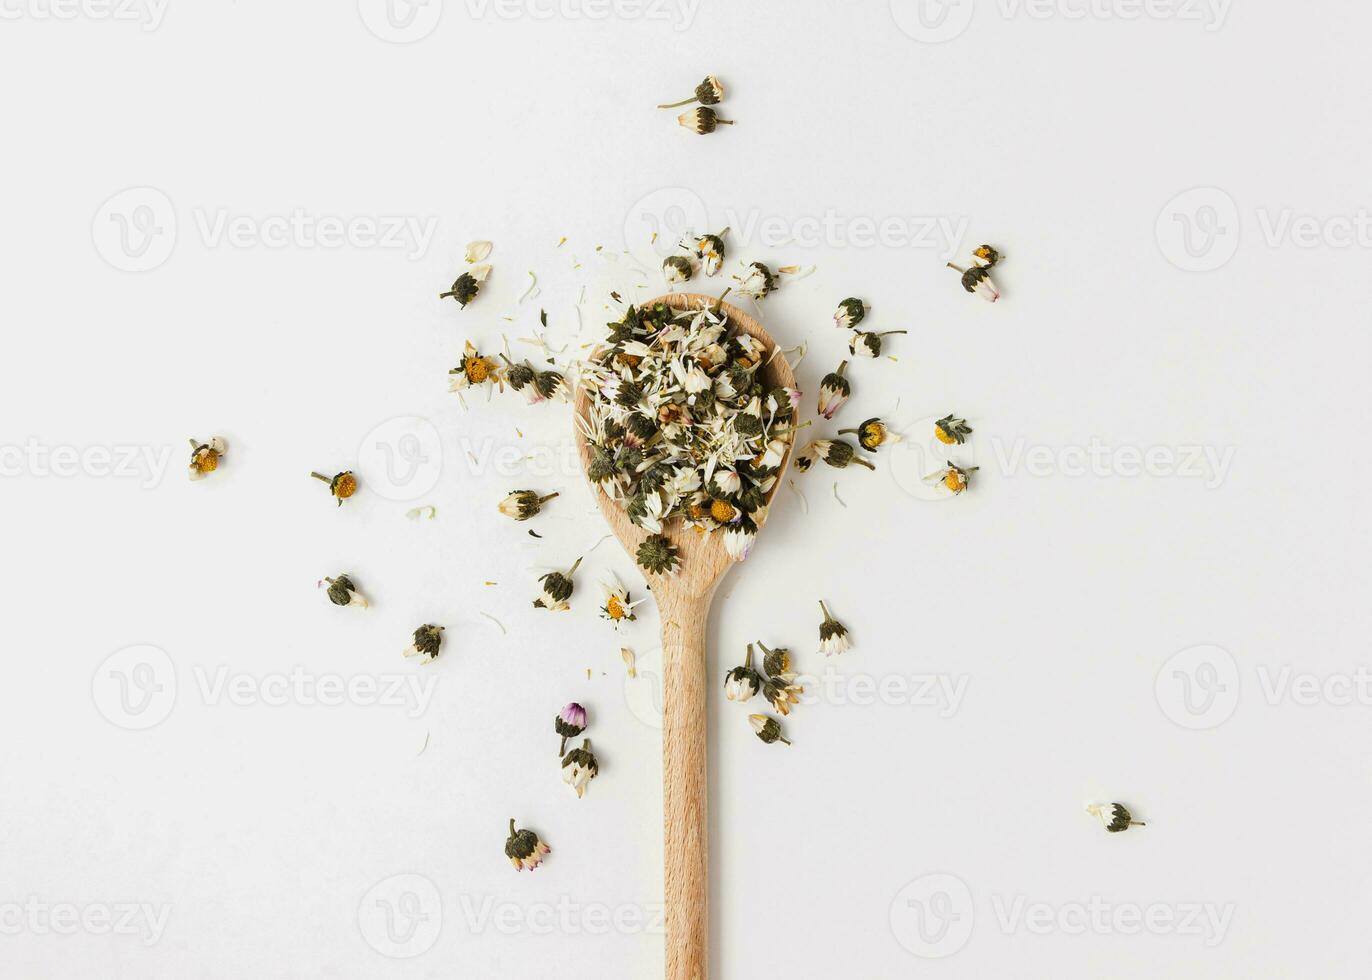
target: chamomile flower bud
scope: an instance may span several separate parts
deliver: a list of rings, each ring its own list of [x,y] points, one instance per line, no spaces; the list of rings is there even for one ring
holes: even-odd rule
[[[663,272],[667,283],[674,284],[690,280],[695,272],[690,259],[684,256],[672,255],[663,260]]]
[[[840,302],[834,316],[835,326],[844,329],[851,329],[864,319],[866,312],[865,304],[859,298],[847,298]]]
[[[533,378],[527,393],[528,404],[536,404],[551,399],[565,402],[567,395],[567,389],[564,376],[559,372],[551,370],[534,372]]]
[[[776,276],[764,263],[754,262],[746,266],[744,275],[734,277],[739,284],[739,292],[756,300],[762,300],[776,288],[777,281]]]
[[[349,576],[340,574],[335,578],[326,577],[321,584],[328,583],[327,596],[333,604],[341,606],[360,606],[366,608],[369,604],[357,589]]]
[[[771,677],[764,683],[763,690],[764,698],[771,703],[772,707],[783,716],[789,715],[791,705],[799,702],[798,694],[803,693],[802,687],[789,683],[786,679],[779,677]]]
[[[874,358],[879,357],[882,352],[882,337],[897,334],[905,334],[909,331],[901,330],[878,332],[852,331],[849,342],[850,353],[857,357]]]
[[[967,269],[963,269],[948,262],[947,266],[962,274],[961,280],[963,287],[967,292],[975,294],[990,302],[996,302],[1001,295],[990,278],[987,268],[975,265]]]
[[[679,125],[685,128],[693,130],[697,134],[706,134],[713,133],[719,125],[733,125],[734,121],[719,118],[713,109],[706,107],[699,107],[688,111],[678,116]]]
[[[979,267],[988,268],[994,267],[1001,259],[1000,253],[994,248],[988,245],[983,245],[976,248],[972,254],[974,263]]]
[[[663,534],[651,534],[638,547],[636,555],[637,563],[648,572],[655,574],[675,574],[681,563],[679,549]]]
[[[585,739],[581,747],[566,753],[562,761],[564,781],[575,790],[578,798],[582,798],[588,783],[598,775],[598,762],[591,750],[591,740]]]
[[[838,434],[855,434],[861,447],[870,452],[874,452],[884,445],[903,441],[903,436],[893,432],[878,418],[873,418],[865,421],[856,429],[840,429]]]
[[[442,640],[442,633],[445,627],[426,624],[415,630],[410,644],[403,652],[403,656],[416,658],[420,663],[430,662],[439,654]]]
[[[734,418],[734,428],[739,434],[749,437],[760,435],[764,428],[760,397],[754,396],[747,404]]]
[[[578,558],[571,568],[565,573],[554,571],[541,576],[539,580],[542,584],[542,594],[532,603],[535,608],[546,609],[550,611],[566,611],[570,609],[569,600],[574,590],[573,576],[582,559]]]
[[[509,821],[509,834],[505,846],[505,853],[517,871],[536,869],[551,852],[551,848],[539,838],[535,832],[527,829],[516,829],[514,818]]]
[[[587,728],[587,712],[581,704],[574,702],[567,704],[559,713],[555,719],[555,731],[561,738],[560,757],[565,755],[567,739],[578,737]]]
[[[189,440],[192,447],[192,454],[188,469],[188,476],[193,481],[201,479],[218,468],[219,461],[226,451],[226,444],[222,438],[215,436],[206,443],[199,443],[193,439]]]
[[[447,298],[452,297],[463,308],[477,296],[481,283],[479,279],[470,272],[463,272],[457,278],[448,291],[440,294],[438,298]]]
[[[315,472],[309,474],[314,478],[329,484],[330,492],[337,500],[340,507],[343,500],[355,495],[358,485],[357,479],[351,471],[344,471],[331,477]]]
[[[821,453],[825,448],[826,440],[815,440],[796,453],[795,462],[797,469],[802,472],[807,472],[820,457]]]
[[[716,235],[708,234],[695,239],[692,245],[695,255],[701,260],[704,273],[707,277],[712,277],[718,274],[721,270],[726,251],[723,240],[723,236],[728,228]]]
[[[967,435],[972,433],[973,429],[966,424],[966,420],[950,414],[934,422],[935,435],[939,442],[948,445],[965,443]]]
[[[697,85],[691,98],[673,103],[659,105],[658,108],[663,109],[675,108],[694,102],[699,102],[703,105],[708,106],[718,104],[724,96],[724,89],[721,82],[714,76],[707,76],[702,82]]]
[[[738,493],[742,484],[739,474],[731,469],[716,469],[712,476],[708,488],[718,497],[732,497]]]
[[[545,502],[560,495],[556,492],[540,497],[536,491],[528,490],[513,491],[499,503],[498,508],[500,513],[517,521],[525,521],[539,514]]]
[[[1115,833],[1121,832],[1133,826],[1146,826],[1145,822],[1133,818],[1129,810],[1123,805],[1119,803],[1091,804],[1086,807],[1087,812],[1099,818],[1108,832]]]
[[[601,615],[617,629],[622,623],[637,620],[633,609],[644,600],[631,601],[629,592],[616,580],[609,584],[600,583],[605,600],[600,609]]]
[[[762,714],[749,715],[749,723],[758,738],[768,745],[779,741],[789,746],[792,742],[784,736],[779,722],[774,719]]]
[[[759,674],[753,668],[753,646],[749,643],[744,665],[732,669],[725,675],[725,693],[728,700],[738,702],[746,702],[756,695],[761,688],[762,680]]]
[[[759,641],[758,645],[764,653],[763,669],[769,677],[779,679],[788,684],[795,676],[791,671],[792,664],[790,651],[784,648],[770,649]]]
[[[820,603],[824,618],[819,628],[820,644],[820,651],[827,656],[834,654],[840,654],[851,648],[848,632],[845,626],[831,616],[822,599]]]
[[[802,470],[807,470],[814,460],[818,459],[835,468],[842,469],[854,464],[863,466],[873,471],[876,467],[869,461],[857,455],[853,446],[843,440],[816,440],[800,455],[809,461],[803,465],[798,464]]]
[[[729,525],[724,531],[724,545],[726,551],[734,561],[741,562],[746,559],[756,539],[757,533],[757,525],[753,519],[744,517]]]
[[[503,385],[503,379],[498,361],[494,358],[483,356],[470,341],[465,341],[464,353],[457,367],[450,369],[449,392],[458,392],[465,388],[491,383]]]
[[[948,492],[953,495],[961,494],[969,487],[969,473],[976,471],[979,467],[960,468],[951,462],[947,461],[946,468],[939,470],[925,478],[925,482],[934,483],[940,485]]]
[[[822,379],[818,398],[818,412],[826,419],[831,419],[849,398],[852,392],[851,384],[843,375],[848,361],[843,361],[835,372],[830,373]]]

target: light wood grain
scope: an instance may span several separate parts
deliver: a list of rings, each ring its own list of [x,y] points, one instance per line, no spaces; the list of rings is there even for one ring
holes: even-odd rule
[[[647,575],[662,621],[663,677],[664,840],[666,923],[666,980],[706,980],[708,972],[708,930],[707,665],[706,627],[712,594],[725,573],[735,564],[724,548],[722,531],[703,536],[674,522],[663,531],[680,550],[683,564],[675,576]],[[634,525],[618,504],[596,488],[593,492],[611,530],[632,557],[649,533]],[[763,341],[769,358],[776,344],[759,323],[728,303],[722,305],[732,328]],[[764,380],[770,385],[795,386],[794,376],[784,357],[777,357],[761,369]],[[664,302],[678,310],[718,304],[717,299],[696,294],[671,294],[642,305]],[[583,467],[588,463],[590,451],[578,427],[573,426]],[[792,444],[781,464],[771,498],[779,491],[794,448]],[[590,395],[581,389],[574,404],[576,417],[585,417]]]

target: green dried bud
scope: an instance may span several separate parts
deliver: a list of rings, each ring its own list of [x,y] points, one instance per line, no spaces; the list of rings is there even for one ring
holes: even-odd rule
[[[755,733],[764,743],[770,744],[780,741],[788,746],[792,744],[783,734],[780,724],[774,719],[761,714],[749,715],[749,722]]]
[[[791,657],[789,651],[784,648],[770,649],[759,641],[758,645],[764,652],[765,656],[763,664],[764,670],[769,676],[778,677],[790,674],[791,670]]]
[[[440,294],[440,298],[453,297],[463,308],[476,297],[480,288],[480,282],[469,272],[463,272],[454,282],[449,291]]]
[[[426,624],[414,630],[412,641],[404,652],[404,656],[417,658],[422,662],[428,662],[432,660],[439,654],[444,627]]]
[[[865,305],[860,299],[851,297],[840,301],[834,317],[835,326],[842,328],[852,328],[864,319],[866,311]]]
[[[542,594],[532,603],[534,607],[555,611],[565,611],[569,609],[569,600],[574,590],[574,582],[572,578],[582,559],[578,559],[567,573],[555,571],[547,573],[538,579],[542,584]]]
[[[994,267],[1001,259],[1000,253],[994,248],[988,245],[983,245],[975,249],[972,254],[975,264],[981,267],[988,268]]]
[[[505,847],[505,853],[517,870],[532,870],[538,867],[551,851],[550,847],[540,839],[536,833],[527,829],[516,829],[515,822],[513,818],[509,822],[509,834]]]
[[[680,566],[680,558],[679,549],[663,534],[654,534],[646,538],[637,549],[636,558],[639,565],[647,571],[654,574],[674,574]]]
[[[719,125],[733,125],[733,121],[720,118],[713,109],[706,107],[698,107],[681,114],[678,118],[679,125],[692,130],[698,134],[706,134],[713,133]]]
[[[902,437],[890,431],[888,427],[878,418],[874,417],[865,421],[855,429],[840,429],[838,434],[856,434],[860,446],[867,451],[875,452],[884,444],[902,441]]]
[[[672,255],[664,259],[663,266],[664,277],[668,283],[678,283],[690,280],[695,272],[690,260],[684,256]]]
[[[539,496],[535,491],[527,490],[511,492],[498,506],[498,510],[506,516],[519,521],[527,520],[537,515],[540,511],[543,503],[558,496],[557,492],[544,496]]]
[[[600,446],[592,446],[591,457],[587,466],[587,476],[593,482],[598,483],[611,478],[616,474],[617,470],[612,458]]]
[[[972,434],[973,429],[967,425],[965,419],[958,418],[952,413],[935,422],[936,436],[943,444],[963,444],[966,440],[966,436]]]
[[[516,365],[502,354],[502,358],[510,365],[506,375],[506,379],[514,391],[521,391],[528,385],[535,381],[536,371],[526,362]]]
[[[343,606],[355,605],[368,606],[366,602],[348,575],[340,575],[335,578],[327,578],[323,580],[329,584],[326,595],[333,604]]]

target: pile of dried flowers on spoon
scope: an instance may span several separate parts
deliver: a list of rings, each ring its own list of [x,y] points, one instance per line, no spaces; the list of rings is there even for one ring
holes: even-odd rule
[[[589,393],[587,416],[576,420],[591,447],[587,476],[623,507],[633,523],[658,536],[667,521],[677,517],[705,534],[723,530],[726,549],[735,560],[743,561],[767,513],[767,503],[792,437],[798,391],[766,385],[758,373],[769,352],[752,335],[732,329],[721,305],[681,311],[659,304],[643,309],[630,307],[621,321],[610,324],[609,343],[593,353],[580,378]],[[655,572],[670,572],[680,562],[676,549],[665,539],[650,538],[639,551],[639,563]]]

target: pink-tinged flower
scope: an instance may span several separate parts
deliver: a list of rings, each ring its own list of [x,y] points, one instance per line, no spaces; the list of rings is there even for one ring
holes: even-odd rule
[[[967,269],[963,269],[948,262],[947,266],[962,274],[961,282],[966,291],[980,296],[990,302],[996,302],[1001,295],[990,277],[988,268],[980,266],[973,266]]]
[[[734,561],[741,562],[746,559],[756,539],[757,533],[757,526],[752,519],[746,517],[729,525],[724,531],[724,545],[726,551]]]
[[[505,847],[505,854],[518,871],[535,869],[541,864],[546,856],[551,853],[551,848],[543,842],[535,832],[527,829],[516,829],[513,817],[509,823],[509,834]]]
[[[844,329],[850,329],[854,327],[865,318],[866,308],[862,300],[854,297],[850,297],[840,302],[834,316],[835,326]]]
[[[822,379],[818,399],[818,412],[826,419],[831,419],[852,394],[851,384],[843,375],[848,361],[843,361],[837,370],[827,375]]]
[[[559,756],[565,755],[567,739],[579,736],[585,729],[587,722],[587,714],[583,706],[575,702],[566,705],[555,719],[555,730],[562,738]]]

